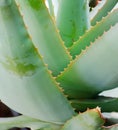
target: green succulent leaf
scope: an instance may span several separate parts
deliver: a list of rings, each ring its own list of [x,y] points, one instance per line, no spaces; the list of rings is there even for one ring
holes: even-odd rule
[[[99,97],[92,99],[88,99],[78,100],[80,99],[76,100],[71,100],[72,103],[71,103],[74,108],[78,111],[84,111],[88,108],[92,108],[91,109],[96,107],[99,106],[100,107],[102,112],[109,112],[116,111],[117,113],[118,109],[118,98],[114,98],[108,97],[99,96]]]
[[[116,26],[111,27],[111,29],[107,32],[106,32],[92,44],[91,45],[90,47],[86,48],[86,50],[72,62],[68,67],[62,74],[57,77],[57,81],[59,81],[64,89],[66,94],[67,94],[71,97],[76,98],[89,98],[97,96],[97,94],[105,90],[111,89],[117,87],[118,85],[117,79],[118,75],[117,71],[118,63],[117,56],[118,58],[118,43],[117,45],[118,38],[117,34],[118,30],[118,24],[114,25]]]
[[[77,40],[78,40],[79,37],[84,34],[86,30],[90,27],[89,15],[88,15],[89,13],[88,0],[60,0],[59,5],[58,14],[57,12],[57,17],[56,22],[57,20],[57,26],[59,29],[61,36],[64,41],[66,46],[69,47]]]
[[[99,108],[94,109],[85,111],[87,112],[81,113],[77,116],[72,118],[71,120],[67,121],[67,122],[62,129],[63,130],[99,130],[104,123],[104,119],[103,119],[101,114],[100,113]]]
[[[58,75],[69,63],[71,59],[71,58],[64,45],[58,32],[54,22],[51,17],[45,4],[44,0],[24,0],[26,1],[20,0],[15,0],[16,3],[21,14],[22,14],[24,22],[26,26],[26,28],[32,39],[36,48],[40,53],[43,57],[44,62],[47,64],[49,69],[52,70],[53,75]],[[30,18],[29,16],[30,13]],[[62,56],[63,54],[63,58]]]
[[[43,61],[34,46],[32,41],[29,36],[25,28],[22,18],[19,13],[16,5],[14,1],[10,1],[12,2],[3,6],[0,6],[0,99],[6,104],[10,107],[18,112],[44,121],[61,123],[72,117],[74,113],[72,108],[67,100],[60,90],[58,85],[53,78],[44,64]]]
[[[5,118],[0,118],[0,130],[7,130],[15,127],[22,128],[27,127],[33,130],[118,130],[118,117],[107,116],[106,113],[101,114],[100,110],[97,106],[101,107],[102,112],[108,112],[114,111],[118,112],[118,98],[104,97],[99,96],[101,92],[118,87],[118,43],[118,35],[117,37],[118,29],[118,9],[110,12],[118,2],[118,0],[107,0],[103,7],[98,12],[90,23],[89,17],[89,0],[58,0],[59,8],[57,17],[55,17],[53,5],[54,0],[0,0],[0,100],[12,109],[22,114],[21,116]],[[80,111],[84,111],[88,108],[92,108],[83,113],[79,113]],[[100,0],[93,0],[91,1],[96,3]],[[114,124],[116,125],[108,126],[110,124]],[[46,5],[48,1],[48,8]],[[90,24],[93,26],[90,28]],[[106,118],[106,124],[104,125]]]
[[[103,115],[101,115],[99,108],[95,108],[97,109],[92,109],[85,111],[87,112],[81,113],[78,115],[74,117],[70,120],[66,122],[61,130],[118,130],[118,125],[113,125],[109,127],[107,127],[103,126],[105,122],[105,118],[104,120]]]
[[[32,130],[36,130],[44,128],[50,128],[52,130],[59,130],[60,126],[58,125],[53,124],[46,122],[41,121],[36,119],[33,119],[33,118],[22,115],[23,116],[14,117],[4,118],[0,118],[0,129],[3,130],[10,130],[8,129],[16,127],[21,128],[26,128],[24,127],[31,128]]]
[[[106,0],[105,4],[103,6],[96,14],[92,19],[91,21],[91,25],[94,26],[96,23],[97,22],[99,21],[104,17],[108,15],[108,12],[110,12],[118,2],[118,0]]]
[[[102,36],[104,32],[109,30],[111,26],[116,25],[114,24],[118,23],[118,17],[117,19],[118,15],[118,9],[114,10],[111,14],[110,12],[109,15],[101,20],[101,21],[96,24],[96,26],[90,27],[92,28],[88,30],[78,41],[74,43],[72,47],[69,49],[71,54],[73,57],[74,58],[75,58],[77,54],[78,56],[81,52],[83,50],[87,47],[85,46],[89,46],[91,42],[94,42],[95,40],[96,39],[100,36]]]

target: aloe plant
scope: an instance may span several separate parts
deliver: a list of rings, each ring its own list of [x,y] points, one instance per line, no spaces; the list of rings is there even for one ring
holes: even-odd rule
[[[108,127],[104,125],[106,117],[102,112],[110,112],[114,111],[118,112],[118,98],[100,96],[99,94],[103,91],[115,88],[118,86],[118,75],[117,71],[118,63],[117,56],[118,58],[118,43],[117,45],[118,37],[117,35],[118,31],[118,9],[112,10],[117,3],[118,0],[107,0],[98,12],[90,19],[90,7],[99,3],[97,0],[59,0],[58,3],[59,6],[57,15],[55,17],[53,1],[51,0],[43,1],[45,0],[0,0],[0,100],[12,109],[22,114],[22,115],[16,117],[0,118],[0,130],[7,130],[14,127],[22,128],[27,127],[33,130],[112,130],[118,130],[117,119],[113,118],[109,118],[107,119],[116,124]],[[47,7],[46,1],[48,3]]]

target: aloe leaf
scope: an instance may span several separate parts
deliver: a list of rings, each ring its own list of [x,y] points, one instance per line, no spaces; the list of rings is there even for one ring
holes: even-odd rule
[[[59,127],[61,127],[57,125],[56,127],[55,124],[52,124],[47,122],[43,122],[39,120],[31,118],[32,117],[28,117],[23,115],[22,116],[14,117],[4,118],[0,118],[0,129],[3,130],[7,130],[14,127],[23,128],[25,127],[30,128],[33,130],[35,130],[43,128],[49,128],[55,130],[53,129],[58,130],[59,130]]]
[[[111,14],[110,12],[108,16],[104,18],[89,30],[76,42],[75,42],[71,48],[70,47],[70,52],[74,59],[75,57],[75,56],[80,54],[83,48],[84,49],[85,49],[87,45],[88,47],[92,41],[93,42],[94,42],[96,38],[97,38],[103,34],[105,32],[103,31],[108,31],[110,27],[116,24],[117,22],[118,24],[118,9],[114,10]]]
[[[76,110],[80,111],[84,111],[88,108],[94,108],[98,106],[100,107],[102,112],[109,112],[116,111],[117,113],[118,109],[118,98],[103,97],[101,96],[99,97],[98,97],[95,99],[88,99],[78,100],[80,99],[76,100],[71,100],[72,104],[72,105]]]
[[[74,117],[66,122],[61,130],[118,130],[118,125],[116,125],[118,124],[107,127],[103,126],[105,122],[105,118],[102,117],[104,116],[100,113],[100,109],[98,107],[95,109],[90,109],[89,111],[89,109],[85,112],[84,113],[80,113],[80,114]]]
[[[97,108],[95,109],[88,110],[86,111],[87,112],[81,113],[77,116],[72,118],[71,120],[67,121],[62,129],[63,130],[99,130],[104,123],[104,118],[103,120],[101,113],[100,115],[100,111],[99,108]]]
[[[90,27],[90,22],[88,17],[89,12],[88,1],[86,0],[60,0],[59,3],[59,7],[57,15],[57,25],[59,29],[61,36],[64,41],[66,46],[69,47],[77,40],[78,40],[79,37],[84,34],[86,30]]]
[[[65,121],[70,118],[74,113],[71,106],[70,105],[60,90],[58,85],[53,78],[44,64],[43,61],[34,46],[24,26],[24,24],[15,4],[14,1],[10,1],[12,2],[8,6],[7,3],[3,6],[0,5],[0,99],[6,104],[18,112],[31,117],[50,122],[58,122],[60,123]]]
[[[117,71],[118,65],[118,59],[117,61],[118,53],[118,43],[117,45],[118,38],[117,34],[118,30],[118,24],[116,24],[108,31],[103,34],[102,37],[98,38],[90,47],[86,48],[86,50],[72,62],[68,67],[62,74],[57,77],[57,81],[59,81],[64,89],[66,94],[67,94],[71,97],[76,98],[90,98],[96,96],[97,96],[97,94],[105,90],[112,89],[118,86],[118,78],[117,80],[118,75]]]
[[[108,15],[108,12],[110,12],[118,2],[118,0],[106,0],[106,1],[104,5],[98,12],[97,14],[96,12],[96,14],[91,21],[91,25],[94,26],[96,23],[97,22],[99,21],[104,17]]]
[[[16,3],[19,9],[19,10],[23,17],[23,19],[27,28],[28,33],[29,33],[32,38],[32,40],[37,49],[43,57],[44,62],[47,64],[48,64],[49,69],[52,70],[53,74],[55,76],[59,74],[69,63],[71,59],[68,52],[67,51],[64,47],[64,45],[60,37],[56,27],[46,7],[44,0],[24,0],[26,1],[20,0],[15,0]]]

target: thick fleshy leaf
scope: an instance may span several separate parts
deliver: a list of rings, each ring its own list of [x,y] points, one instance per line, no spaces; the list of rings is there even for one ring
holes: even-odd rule
[[[24,22],[30,35],[35,46],[42,56],[45,63],[48,64],[48,68],[52,71],[55,76],[59,74],[70,62],[71,58],[69,55],[69,54],[64,46],[64,45],[58,32],[54,22],[51,17],[46,7],[45,2],[44,0],[24,0],[26,1],[20,0],[15,0],[16,3],[21,14],[22,14]]]
[[[82,113],[81,113],[77,116],[72,118],[71,120],[67,121],[62,129],[63,130],[99,130],[104,123],[104,119],[103,119],[101,114],[100,113],[99,108],[94,109],[88,110],[86,112]]]
[[[61,75],[57,77],[57,80],[62,84],[60,85],[64,88],[66,95],[67,93],[70,97],[77,98],[90,98],[95,96],[102,91],[114,88],[118,86],[118,75],[117,71],[118,65],[118,35],[117,37],[118,29],[118,24],[117,24],[113,27],[111,27],[111,29],[99,38],[89,47],[79,56],[75,59],[75,61],[71,63],[68,67]]]
[[[31,130],[36,130],[44,128],[50,128],[52,130],[60,130],[58,129],[62,126],[58,125],[57,126],[53,124],[46,122],[48,123],[44,122],[43,122],[39,120],[35,119],[25,116],[21,115],[23,116],[14,117],[6,118],[0,118],[0,130],[8,130],[8,129],[16,127],[21,128],[25,128],[25,127],[33,129]]]
[[[77,40],[78,40],[79,37],[84,34],[86,30],[90,27],[89,14],[88,0],[60,0],[59,5],[59,7],[57,15],[57,21],[56,19],[57,25],[58,27],[62,38],[64,41],[66,46],[69,47]]]
[[[59,88],[53,77],[51,75],[44,64],[43,61],[34,46],[24,26],[24,24],[14,1],[8,0],[0,3],[0,99],[10,107],[20,113],[42,120],[50,122],[63,122],[70,118],[71,118],[74,113],[71,106],[70,105],[67,100],[62,93]]]
[[[74,59],[76,56],[77,55],[79,55],[83,49],[84,50],[88,45],[89,47],[90,43],[95,41],[95,39],[96,39],[100,36],[102,36],[104,32],[109,30],[111,26],[116,25],[114,24],[118,23],[118,17],[117,19],[118,15],[118,9],[115,10],[106,17],[101,20],[103,21],[98,22],[95,26],[91,27],[91,29],[86,32],[78,41],[74,43],[74,45],[70,48],[70,52]]]
[[[98,97],[94,99],[90,99],[76,100],[71,100],[72,104],[72,105],[76,110],[80,111],[84,111],[88,108],[94,108],[98,106],[100,107],[102,112],[107,112],[118,111],[118,98],[103,97],[101,96],[102,97]]]
[[[96,12],[96,14],[93,18],[91,22],[91,23],[93,27],[96,23],[97,22],[99,21],[104,17],[108,15],[108,12],[110,12],[118,2],[118,0],[106,0],[105,4],[104,5],[98,12],[97,14]]]

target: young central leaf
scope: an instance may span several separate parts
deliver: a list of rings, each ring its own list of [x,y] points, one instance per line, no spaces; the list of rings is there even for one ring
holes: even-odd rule
[[[82,36],[85,32],[90,26],[89,17],[88,0],[60,0],[59,5],[59,7],[57,17],[57,25],[59,29],[62,38],[65,42],[65,45],[68,47],[72,46],[73,42],[77,41],[78,40],[80,36]]]

